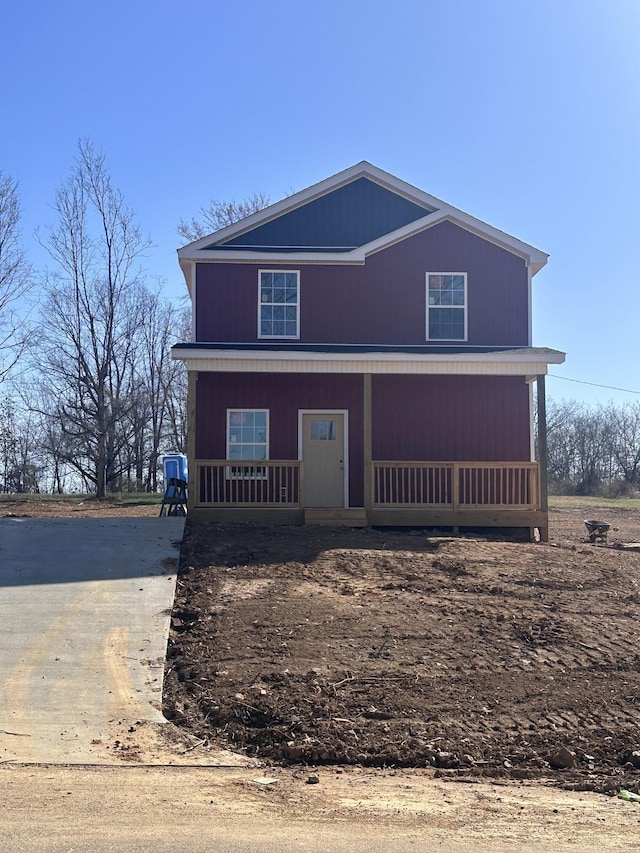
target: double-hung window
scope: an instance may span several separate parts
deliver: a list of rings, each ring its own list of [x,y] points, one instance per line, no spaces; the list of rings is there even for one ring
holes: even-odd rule
[[[299,338],[299,271],[259,270],[258,338]]]
[[[467,338],[467,273],[426,273],[427,306],[427,340],[442,341],[456,340],[464,342]]]
[[[227,460],[234,462],[247,461],[261,462],[268,459],[269,453],[269,410],[229,409],[227,413]],[[266,467],[258,464],[240,464],[227,466],[227,477],[231,479],[262,479],[266,477]]]

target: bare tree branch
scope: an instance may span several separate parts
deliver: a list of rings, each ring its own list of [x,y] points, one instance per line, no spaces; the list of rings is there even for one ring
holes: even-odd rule
[[[150,243],[142,234],[120,191],[114,188],[103,158],[88,141],[82,141],[70,176],[56,193],[54,209],[58,218],[43,242],[57,268],[44,279],[45,299],[41,314],[45,364],[44,379],[48,392],[45,397],[54,401],[54,414],[59,424],[63,447],[59,456],[93,485],[101,498],[121,474],[120,453],[132,436],[125,418],[134,405],[136,388],[132,381],[140,340],[139,329],[147,292],[137,265]]]
[[[29,336],[22,314],[18,309],[18,304],[32,285],[32,272],[20,240],[20,208],[17,182],[7,175],[0,171],[0,382],[5,379],[27,347]]]
[[[269,205],[269,198],[262,193],[256,193],[240,201],[225,201],[217,199],[211,200],[207,206],[201,207],[199,218],[193,218],[189,220],[181,220],[178,226],[178,235],[188,241],[192,242],[241,220],[263,209]]]

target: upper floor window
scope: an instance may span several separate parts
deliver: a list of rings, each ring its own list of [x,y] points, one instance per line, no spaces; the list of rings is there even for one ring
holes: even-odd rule
[[[259,270],[259,277],[258,338],[299,338],[299,271]]]
[[[467,300],[466,293],[467,273],[427,273],[427,340],[441,341],[456,340],[467,340],[467,315],[466,308]]]

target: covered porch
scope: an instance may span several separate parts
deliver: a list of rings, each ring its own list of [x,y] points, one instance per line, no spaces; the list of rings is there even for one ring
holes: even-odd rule
[[[321,508],[306,506],[303,460],[266,460],[257,465],[238,466],[234,460],[196,460],[192,502],[193,511],[206,513],[208,517],[218,520],[275,523],[331,523],[358,526],[388,526],[471,527],[520,527],[546,529],[547,514],[541,503],[540,466],[535,462],[480,462],[370,461],[368,467],[364,508],[335,507]]]
[[[189,373],[189,510],[216,520],[273,523],[443,527],[448,529],[503,528],[538,529],[542,540],[548,537],[544,379],[549,363],[561,363],[565,354],[535,347],[506,350],[469,348],[434,352],[432,348],[409,348],[405,351],[360,346],[310,350],[301,345],[227,349],[217,345],[180,345],[174,356],[185,359]],[[252,421],[259,416],[262,445],[251,444],[251,455],[240,455],[232,424],[244,415]],[[333,498],[318,497],[318,483],[330,469],[333,473]],[[315,427],[318,436],[337,440],[318,443],[315,448],[333,452],[317,460],[307,439]],[[536,416],[539,426],[536,459],[533,426]],[[538,388],[534,406],[533,384]]]

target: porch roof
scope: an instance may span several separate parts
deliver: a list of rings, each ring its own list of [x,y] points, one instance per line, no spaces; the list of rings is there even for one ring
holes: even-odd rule
[[[563,364],[566,353],[543,347],[524,347],[520,348],[463,346],[398,346],[355,344],[285,344],[278,342],[273,344],[239,343],[180,343],[172,346],[172,358],[184,361],[189,371],[314,373],[319,372],[348,373],[449,374],[515,375],[532,376],[546,374],[549,364]]]

